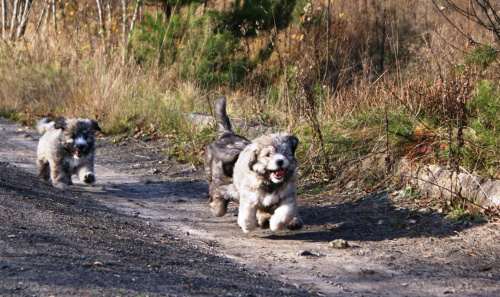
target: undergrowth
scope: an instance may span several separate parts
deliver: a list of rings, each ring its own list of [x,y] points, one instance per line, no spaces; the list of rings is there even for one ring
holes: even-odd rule
[[[384,2],[316,1],[230,1],[226,3],[206,1],[174,1],[168,10],[159,11],[149,7],[140,15],[131,31],[121,31],[122,11],[110,11],[105,31],[100,30],[96,20],[82,13],[93,13],[94,2],[84,1],[61,5],[61,13],[56,16],[62,23],[57,32],[46,19],[38,33],[28,26],[30,40],[4,41],[0,46],[0,113],[28,125],[45,116],[87,117],[99,121],[103,134],[152,140],[167,139],[175,146],[166,153],[180,161],[202,165],[205,146],[215,138],[214,127],[197,127],[184,116],[188,113],[212,114],[213,99],[222,94],[228,96],[228,115],[251,126],[261,126],[263,131],[291,131],[301,140],[297,151],[302,184],[317,185],[310,188],[341,188],[355,179],[357,188],[367,191],[382,187],[396,171],[399,159],[405,158],[416,164],[437,163],[456,170],[461,167],[481,176],[500,178],[500,121],[499,50],[493,45],[473,44],[454,33],[453,26],[438,18],[440,14],[414,2],[393,0]],[[491,34],[471,25],[475,38],[489,44]],[[460,201],[452,209],[468,210]],[[240,133],[248,137],[246,128],[238,128]],[[133,10],[130,6],[126,13],[130,17]],[[440,34],[432,30],[439,26]],[[467,44],[465,49],[455,47]]]

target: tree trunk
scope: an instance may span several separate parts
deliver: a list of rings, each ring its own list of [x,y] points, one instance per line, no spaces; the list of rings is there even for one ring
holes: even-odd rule
[[[54,28],[54,32],[56,37],[56,41],[57,43],[57,38],[58,32],[57,28],[56,15],[56,7],[55,0],[51,0],[52,10],[52,19]]]
[[[10,28],[9,40],[12,40],[14,36],[14,32],[15,32],[14,28],[16,28],[17,24],[17,17],[18,13],[19,1],[17,0],[15,0],[13,4],[13,10],[10,23],[11,23]]]
[[[105,33],[104,16],[103,5],[101,0],[96,0],[98,10],[99,24],[99,30],[98,34],[101,35],[102,39],[102,48],[104,52],[106,51],[105,48]]]
[[[6,0],[2,0],[2,33],[2,39],[6,40],[5,39],[5,35],[6,23]]]
[[[22,12],[17,30],[16,39],[23,37],[26,30],[26,29],[28,17],[31,11],[32,7],[32,0],[26,0],[24,4],[24,8]]]
[[[103,8],[102,1],[100,0],[96,0],[98,10],[99,26],[99,34],[104,34],[104,30],[105,30],[104,26],[103,15]]]
[[[122,21],[122,45],[123,49],[122,54],[122,65],[125,65],[127,50],[127,40],[128,42],[127,33],[127,20],[128,22],[127,15],[127,0],[122,0],[122,6],[123,10]]]
[[[134,11],[132,18],[132,19],[129,30],[129,38],[130,36],[130,31],[132,31],[135,25],[135,24],[137,17],[140,5],[140,1],[136,1],[136,3]]]

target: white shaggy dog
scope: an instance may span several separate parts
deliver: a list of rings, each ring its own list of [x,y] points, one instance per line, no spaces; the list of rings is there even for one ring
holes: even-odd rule
[[[38,132],[43,134],[39,142],[37,152],[37,161],[38,173],[40,177],[46,180],[51,179],[53,186],[65,189],[69,189],[69,185],[72,185],[71,175],[76,174],[81,182],[85,184],[91,184],[95,183],[94,166],[95,145],[94,136],[94,130],[101,130],[97,122],[87,119],[66,119],[63,117],[58,117],[55,121],[45,118],[39,121],[36,126]]]
[[[246,234],[259,226],[263,228],[268,224],[272,232],[283,228],[298,229],[302,227],[302,222],[297,213],[296,200],[296,193],[297,161],[294,154],[299,140],[290,133],[282,133],[265,135],[253,140],[239,155],[234,168],[233,183],[239,194],[239,207],[238,224]]]

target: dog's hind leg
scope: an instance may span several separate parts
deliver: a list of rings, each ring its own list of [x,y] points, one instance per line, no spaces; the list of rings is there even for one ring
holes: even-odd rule
[[[209,203],[212,214],[217,217],[221,217],[225,215],[227,211],[229,200],[224,199],[219,193],[214,193],[214,194],[210,196],[210,200]]]
[[[212,214],[217,217],[221,217],[225,215],[227,211],[228,205],[230,201],[239,201],[239,194],[237,190],[232,183],[225,183],[215,183],[211,185],[210,190],[210,194],[209,203],[211,210]]]
[[[257,217],[258,225],[260,228],[264,229],[268,229],[269,227],[269,221],[271,217],[271,214],[265,211],[259,210],[257,210],[256,217]]]
[[[50,170],[49,163],[44,161],[45,160],[37,159],[37,164],[38,174],[40,178],[47,181],[50,177]]]
[[[69,185],[72,185],[71,176],[71,174],[64,169],[65,168],[54,163],[50,163],[50,173],[52,181],[53,186],[59,188],[65,189],[69,189]]]

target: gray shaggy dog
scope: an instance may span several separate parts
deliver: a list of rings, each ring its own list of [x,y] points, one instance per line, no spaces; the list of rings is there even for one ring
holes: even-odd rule
[[[226,214],[229,201],[238,201],[238,192],[232,183],[233,169],[239,154],[251,141],[234,133],[231,128],[231,124],[226,113],[226,98],[222,96],[216,100],[214,108],[214,113],[217,124],[217,139],[207,147],[204,167],[206,179],[209,186],[209,203],[211,211],[214,216],[220,217]]]
[[[37,152],[37,161],[38,173],[41,178],[45,180],[51,179],[53,186],[64,189],[69,189],[69,185],[72,185],[71,175],[76,174],[81,182],[85,184],[93,184],[96,179],[94,173],[94,161],[95,149],[94,130],[102,130],[95,121],[88,119],[66,119],[63,117],[59,117],[52,121],[47,117],[37,122],[36,129],[42,136],[39,141]]]
[[[207,147],[204,166],[206,177],[210,192],[209,205],[214,216],[223,216],[227,211],[229,201],[239,202],[239,211],[238,222],[244,232],[250,232],[258,226],[262,228],[270,228],[274,231],[286,227],[293,230],[302,228],[303,224],[296,211],[296,193],[295,188],[297,160],[294,155],[299,140],[290,133],[264,135],[252,141],[234,133],[226,113],[226,98],[222,96],[215,101],[214,111],[217,127],[217,139]]]

